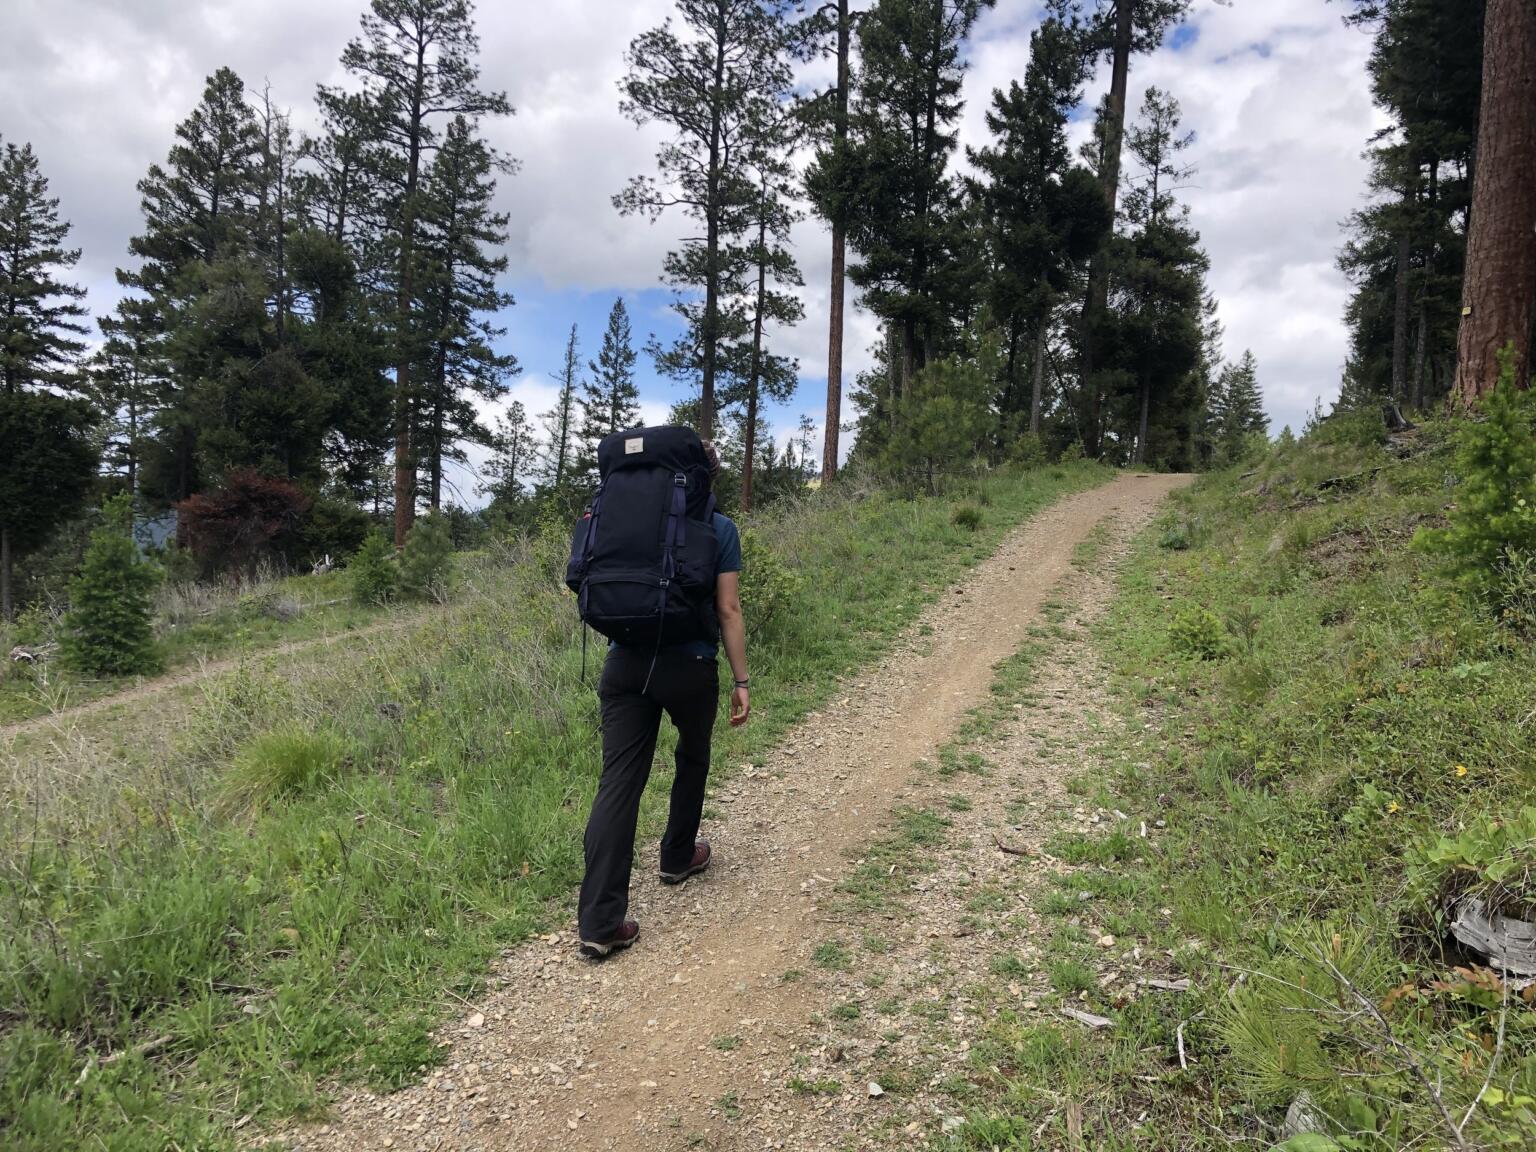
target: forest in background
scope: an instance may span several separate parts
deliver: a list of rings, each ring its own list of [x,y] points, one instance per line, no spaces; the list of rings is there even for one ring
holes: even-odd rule
[[[726,502],[741,511],[803,489],[815,473],[834,479],[844,430],[858,433],[850,465],[917,484],[979,461],[1030,461],[1072,455],[1190,470],[1236,457],[1267,426],[1251,354],[1225,363],[1202,251],[1178,192],[1194,171],[1183,156],[1192,139],[1173,97],[1151,88],[1138,111],[1127,107],[1131,59],[1158,48],[1188,3],[1051,1],[1032,37],[1024,75],[990,97],[988,145],[957,158],[966,39],[987,3],[914,0],[809,8],[783,0],[680,0],[674,19],[630,44],[617,113],[669,130],[654,167],[614,193],[617,212],[675,217],[681,240],[660,269],[684,328],[677,341],[638,343],[620,299],[592,356],[573,325],[549,413],[506,402],[494,427],[482,415],[519,373],[497,317],[515,303],[505,291],[507,219],[493,208],[498,179],[515,178],[517,164],[484,141],[484,122],[514,110],[482,80],[472,8],[465,0],[374,0],[340,58],[348,83],[315,90],[314,132],[299,133],[275,96],[220,68],[138,187],[143,220],[117,273],[125,294],[110,314],[95,317],[70,275],[69,225],[29,144],[7,141],[0,173],[5,453],[0,568],[4,612],[59,601],[107,495],[129,492],[139,520],[175,521],[181,546],[163,557],[182,576],[351,555],[380,526],[402,547],[419,510],[442,510],[459,546],[578,507],[593,487],[595,441],[638,420],[637,356],[695,395],[672,413],[720,440],[734,477]],[[789,226],[809,210],[828,223],[835,255],[825,442],[806,417],[781,451],[761,409],[794,393],[800,366],[769,346],[784,325],[804,322]],[[843,385],[843,275],[883,326],[874,369]],[[490,453],[479,512],[453,506],[443,475],[473,447]],[[818,92],[797,83],[798,65],[818,53],[835,57],[842,82]],[[1086,85],[1100,59],[1112,62],[1113,88],[1090,110]],[[1068,123],[1091,114],[1097,123],[1090,146],[1071,154]]]

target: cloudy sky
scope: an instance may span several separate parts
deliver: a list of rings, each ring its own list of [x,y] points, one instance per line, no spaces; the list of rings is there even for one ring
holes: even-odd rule
[[[1322,0],[1195,0],[1190,20],[1158,53],[1132,62],[1131,107],[1152,84],[1181,101],[1199,172],[1184,194],[1209,255],[1229,357],[1253,349],[1273,423],[1298,426],[1316,399],[1334,396],[1347,343],[1342,318],[1347,286],[1333,265],[1342,219],[1362,202],[1365,172],[1361,151],[1377,123],[1366,85],[1367,36],[1342,26],[1340,5]],[[0,80],[0,139],[32,142],[84,255],[78,272],[98,313],[117,299],[113,273],[139,223],[135,182],[170,146],[174,126],[196,104],[206,75],[231,65],[254,90],[266,83],[300,128],[310,125],[315,83],[342,83],[338,54],[356,29],[363,0],[0,0],[9,49]],[[484,85],[507,91],[517,115],[486,127],[491,141],[521,162],[519,174],[501,183],[499,207],[511,217],[509,287],[518,303],[503,316],[507,344],[525,368],[512,393],[535,414],[550,407],[550,378],[573,322],[591,356],[614,297],[626,297],[638,339],[675,332],[658,279],[662,256],[688,229],[680,217],[653,223],[617,215],[609,200],[631,175],[650,171],[660,129],[637,129],[619,115],[617,89],[626,43],[668,15],[671,0],[481,0],[477,14]],[[799,359],[801,392],[770,416],[781,433],[824,403],[828,240],[819,222],[809,218],[797,227],[796,250],[807,285],[805,322],[776,336],[776,348]],[[983,111],[993,89],[1023,75],[1039,0],[999,0],[977,26],[970,45],[962,144],[985,143]],[[863,368],[876,330],[868,314],[855,310],[846,340],[848,369]],[[647,417],[658,418],[678,392],[641,358]],[[1089,85],[1090,104],[1107,85],[1107,70]],[[807,84],[822,78],[822,65],[804,74]]]

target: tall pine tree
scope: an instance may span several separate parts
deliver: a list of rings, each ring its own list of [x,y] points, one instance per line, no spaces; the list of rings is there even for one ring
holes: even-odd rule
[[[639,394],[635,379],[636,353],[632,345],[631,326],[623,298],[618,297],[611,308],[597,360],[589,361],[589,375],[582,383],[582,392],[578,398],[579,416],[578,438],[580,446],[577,470],[589,483],[595,480],[598,444],[606,435],[636,426],[639,420]]]
[[[823,187],[833,189],[834,202],[858,207],[848,214],[849,240],[859,257],[849,270],[866,303],[893,332],[899,348],[895,369],[896,390],[905,392],[915,371],[948,347],[951,327],[969,308],[975,276],[973,235],[961,210],[960,188],[948,165],[956,145],[963,71],[961,44],[989,0],[881,0],[859,23],[861,70],[847,147],[814,177]]]
[[[463,116],[472,123],[485,115],[510,115],[513,110],[503,94],[481,91],[475,57],[479,48],[469,0],[370,0],[369,12],[363,14],[361,36],[348,44],[340,60],[346,70],[361,81],[370,101],[367,134],[373,145],[367,152],[374,169],[390,256],[387,283],[394,299],[392,354],[395,363],[394,428],[394,536],[396,548],[402,548],[414,518],[416,499],[416,457],[412,437],[420,394],[411,369],[422,362],[425,325],[420,301],[418,241],[426,158],[439,143],[438,122],[449,116]]]
[[[491,434],[479,418],[473,399],[495,400],[505,392],[507,379],[519,370],[514,356],[496,351],[493,345],[506,331],[493,323],[491,315],[514,304],[512,296],[497,287],[497,277],[507,270],[507,256],[490,251],[506,243],[507,216],[491,211],[496,171],[511,171],[511,164],[475,136],[467,119],[457,116],[450,124],[430,170],[422,205],[420,255],[423,268],[423,310],[428,326],[426,361],[416,407],[419,423],[416,439],[428,473],[428,504],[434,509],[440,508],[444,460],[466,461],[462,443],[490,444]]]
[[[542,416],[547,442],[545,457],[545,482],[548,490],[563,499],[575,478],[577,449],[575,438],[578,428],[577,396],[580,386],[580,356],[577,325],[573,324],[568,339],[562,364],[556,375],[557,392],[555,406]]]
[[[64,247],[70,226],[58,214],[59,201],[51,196],[30,145],[5,144],[0,160],[0,618],[9,621],[15,613],[12,586],[14,559],[42,545],[61,522],[77,512],[94,478],[96,454],[88,435],[95,415],[83,401],[58,395],[57,390],[76,386],[75,363],[83,345],[76,337],[84,332],[84,290],[62,277],[78,261],[79,251]]]
[[[680,208],[700,225],[703,233],[666,257],[662,277],[680,291],[674,308],[689,326],[686,335],[657,359],[664,373],[699,387],[698,432],[707,439],[714,433],[722,343],[741,331],[741,315],[727,316],[724,302],[738,287],[745,269],[733,258],[731,240],[744,230],[756,192],[750,174],[743,166],[750,139],[790,91],[788,0],[677,0],[677,11],[686,30],[680,33],[668,22],[637,37],[628,48],[621,111],[638,124],[661,123],[674,133],[656,154],[659,177],[637,176],[613,201],[622,214],[639,213],[655,218],[670,208]]]

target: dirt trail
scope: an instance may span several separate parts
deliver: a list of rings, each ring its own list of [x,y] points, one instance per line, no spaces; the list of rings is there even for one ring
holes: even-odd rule
[[[279,660],[323,646],[328,646],[403,628],[420,619],[418,614],[413,613],[377,622],[368,626],[285,643],[212,660],[203,660],[193,665],[143,681],[129,688],[77,704],[69,705],[39,716],[0,725],[0,744],[29,732],[56,730],[81,718],[121,706],[131,705],[236,669],[255,660]]]
[[[651,845],[639,850],[630,912],[643,924],[634,950],[599,965],[578,959],[570,930],[511,951],[493,967],[491,993],[444,1032],[446,1064],[425,1082],[386,1097],[357,1092],[338,1101],[333,1122],[284,1133],[287,1147],[312,1152],[372,1149],[543,1150],[571,1144],[594,1149],[835,1148],[814,1110],[785,1087],[811,1043],[810,1016],[827,1005],[811,981],[784,977],[816,970],[816,947],[839,930],[826,905],[857,852],[914,793],[912,768],[951,738],[965,712],[986,699],[996,664],[1020,649],[1053,589],[1071,570],[1072,550],[1104,520],[1121,539],[1143,526],[1164,497],[1187,477],[1126,475],[1100,488],[1064,499],[1012,533],[993,557],[925,613],[906,645],[844,686],[831,706],[798,724],[760,770],[742,770],[714,797],[704,825],[717,853],[712,871],[674,891],[658,884]]]

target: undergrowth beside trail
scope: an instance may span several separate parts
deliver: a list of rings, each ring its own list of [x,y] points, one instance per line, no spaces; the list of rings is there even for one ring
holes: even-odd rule
[[[122,1152],[229,1146],[244,1129],[319,1105],[325,1079],[361,1077],[384,1087],[415,1077],[439,1056],[433,1033],[456,997],[473,996],[495,951],[563,918],[580,866],[580,834],[599,768],[597,713],[570,599],[559,585],[564,525],[476,571],[442,613],[278,677],[250,669],[210,684],[190,717],[167,717],[165,745],[116,747],[106,765],[11,757],[0,780],[0,1143],[19,1152],[90,1146]],[[904,500],[882,493],[829,494],[751,524],[767,589],[743,575],[753,671],[754,723],[719,735],[716,767],[751,761],[836,688],[838,677],[867,665],[937,592],[994,548],[1004,531],[1062,494],[1106,480],[1105,469],[1078,465],[963,481],[942,497]],[[654,827],[670,774],[657,772],[644,819]],[[762,620],[761,605],[793,586],[795,597]]]
[[[1536,1148],[1536,1020],[1531,998],[1449,940],[1447,902],[1470,890],[1507,911],[1533,917],[1536,811],[1521,817],[1536,781],[1531,689],[1536,661],[1520,616],[1499,616],[1445,575],[1438,559],[1411,545],[1417,530],[1442,525],[1459,478],[1445,426],[1430,423],[1389,451],[1362,421],[1342,420],[1280,447],[1253,472],[1216,474],[1179,495],[1127,564],[1116,605],[1099,635],[1130,721],[1083,787],[1127,821],[1052,849],[1081,868],[1064,886],[1093,892],[1102,922],[1118,922],[1160,976],[1193,978],[1190,992],[1114,1005],[1085,990],[1090,1006],[1116,1017],[1113,1030],[1092,1036],[1057,1025],[1020,1035],[1009,1059],[1021,1083],[1070,1083],[1087,1147],[1153,1149],[1250,1147],[1300,1149]],[[1023,1124],[1000,1148],[1035,1148]],[[1151,836],[1125,835],[1145,821]]]

